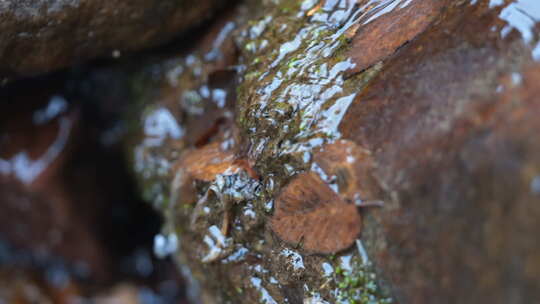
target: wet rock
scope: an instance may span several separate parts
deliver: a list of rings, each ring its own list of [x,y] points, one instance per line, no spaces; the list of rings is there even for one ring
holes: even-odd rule
[[[317,159],[329,174],[334,174],[334,165],[346,176],[363,179],[371,165],[367,153],[350,142],[333,144],[324,137],[336,138],[337,123],[354,96],[350,90],[342,91],[345,71],[352,66],[351,62],[338,56],[344,54],[344,40],[338,38],[339,26],[356,12],[350,0],[331,3],[312,14],[316,3],[264,3],[265,14],[258,14],[260,7],[241,6],[224,24],[230,24],[232,19],[239,30],[225,32],[225,41],[218,49],[230,62],[208,58],[204,47],[153,65],[141,82],[158,81],[142,98],[147,102],[136,122],[140,136],[131,148],[134,158],[134,166],[146,197],[167,217],[163,233],[181,244],[173,253],[189,280],[194,298],[206,303],[223,303],[232,300],[239,303],[302,303],[304,299],[317,296],[337,303],[356,300],[389,303],[375,282],[376,277],[368,263],[359,253],[360,216],[355,203],[344,200],[357,199],[347,181],[339,181],[343,197],[332,191],[334,175],[327,181],[315,173],[301,173],[311,167],[313,149],[320,153]],[[287,240],[287,229],[295,229],[290,220],[296,216],[305,220],[306,230],[313,229],[307,248],[302,248],[301,234]],[[298,214],[286,214],[287,208],[277,200],[279,193],[286,193],[289,186],[295,193],[294,204],[299,210]],[[324,262],[341,271],[334,274],[323,271]],[[354,166],[347,163],[351,158],[365,160],[364,166]],[[306,205],[313,206],[313,214],[300,215]],[[269,46],[282,44],[284,39],[294,40],[282,48]],[[343,290],[338,287],[341,281],[356,279],[355,284],[342,283]],[[304,201],[303,193],[316,199]],[[341,145],[350,147],[343,154],[340,150]],[[196,176],[192,180],[179,177],[186,175]],[[355,274],[353,265],[364,270]],[[320,99],[318,94],[326,91],[326,98]],[[328,63],[324,56],[336,56]],[[339,251],[337,256],[324,254]],[[307,46],[314,48],[305,55]],[[323,234],[325,227],[334,227]],[[307,188],[303,183],[307,175]]]
[[[539,148],[534,132],[538,127],[538,88],[539,66],[537,53],[538,23],[524,28],[520,20],[540,20],[539,8],[535,1],[518,1],[497,5],[492,1],[456,3],[449,7],[441,21],[402,49],[385,66],[367,90],[363,91],[349,109],[340,127],[344,137],[350,139],[372,151],[377,167],[375,175],[389,196],[382,210],[372,212],[372,219],[365,221],[364,237],[369,251],[400,303],[432,303],[434,298],[439,303],[524,303],[539,301],[539,270],[536,258],[540,252],[536,239],[540,201],[533,187],[540,163]]]
[[[244,14],[237,14],[239,30],[228,34],[238,47],[233,78],[226,87],[226,103],[217,103],[209,84],[217,64],[197,51],[181,57],[172,65],[158,70],[161,92],[146,99],[152,104],[142,116],[143,136],[133,150],[137,161],[135,166],[148,197],[167,218],[166,232],[177,237],[184,246],[174,253],[206,303],[223,303],[231,299],[240,303],[264,302],[269,303],[312,301],[335,303],[476,303],[530,303],[538,300],[538,249],[534,232],[538,231],[539,153],[535,139],[539,69],[538,5],[533,1],[343,1],[265,3],[262,15],[242,7]],[[202,178],[190,190],[196,204],[181,204],[186,195],[171,183],[178,172],[201,165],[179,161],[186,151],[201,151],[213,145],[227,148],[235,158],[245,160],[258,175],[236,174],[224,177],[209,169],[214,180]],[[383,200],[382,208],[362,211],[361,228],[356,205]],[[333,224],[327,229],[310,225],[318,219]],[[223,196],[237,194],[235,202],[226,206]],[[232,229],[222,230],[227,209]],[[145,128],[148,116],[162,128]],[[351,224],[350,233],[341,233],[344,222]],[[329,241],[331,229],[338,229],[336,240]],[[349,70],[365,59],[355,74]],[[159,137],[159,145],[149,141]]]
[[[96,0],[88,1],[47,0],[31,1],[8,0],[0,4],[0,22],[2,29],[0,36],[0,78],[30,76],[73,65],[98,56],[119,57],[123,53],[163,43],[193,27],[202,23],[220,3],[220,1],[208,0],[198,1],[195,6],[191,1],[127,1],[123,0],[107,1]]]
[[[393,54],[397,49],[414,38],[428,27],[436,18],[440,13],[445,4],[443,0],[414,0],[409,2],[397,1],[389,1],[378,6],[369,13],[362,17],[353,28],[357,33],[350,33],[353,38],[350,56],[355,64],[350,72],[356,72],[364,70],[369,67]],[[369,2],[365,5],[374,5]]]

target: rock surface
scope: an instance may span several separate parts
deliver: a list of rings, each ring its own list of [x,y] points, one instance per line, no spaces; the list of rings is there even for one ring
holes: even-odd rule
[[[354,27],[355,31],[352,44],[352,52],[349,54],[357,65],[352,70],[356,72],[362,71],[376,63],[385,59],[390,56],[400,47],[412,40],[426,29],[433,20],[437,18],[445,2],[440,0],[414,0],[410,3],[400,2],[389,3],[388,6],[396,6],[405,5],[400,9],[394,9],[389,12],[384,12],[389,8],[383,6],[362,18],[358,22]],[[361,52],[353,50],[362,50]]]
[[[30,76],[73,65],[98,56],[120,56],[122,51],[130,51],[160,44],[201,23],[218,5],[221,1],[215,0],[187,1],[166,0],[162,1],[129,0],[8,0],[0,3],[0,78]]]
[[[283,303],[329,302],[334,303],[389,303],[389,297],[396,303],[534,303],[540,301],[540,247],[536,241],[540,220],[540,146],[534,135],[538,126],[540,65],[539,40],[540,7],[535,0],[502,1],[474,0],[426,1],[428,8],[416,1],[331,1],[265,2],[261,13],[243,6],[231,21],[239,31],[222,31],[209,41],[234,41],[235,45],[219,48],[222,60],[218,65],[204,48],[149,66],[135,82],[139,85],[136,96],[146,103],[138,122],[142,136],[131,149],[144,194],[167,217],[166,236],[183,244],[173,253],[205,303]],[[314,254],[303,248],[301,239],[289,240],[269,224],[280,211],[276,200],[288,185],[300,184],[302,174],[316,174],[341,197],[360,205],[370,200],[384,200],[382,208],[361,212],[363,226],[355,244],[335,254]],[[187,151],[200,151],[202,160],[215,159],[219,170],[205,170],[204,179],[183,179]],[[215,147],[233,164],[240,159],[249,170],[223,170],[221,158],[205,152],[210,147]],[[363,157],[352,158],[327,149],[342,141],[357,148]],[[362,17],[378,15],[372,22],[358,25]],[[371,36],[368,29],[375,29],[380,37]],[[415,12],[426,18],[415,19]]]
[[[497,6],[480,0],[476,5],[457,2],[447,7],[445,13],[432,28],[406,46],[385,63],[384,67],[368,88],[359,94],[345,116],[340,128],[344,138],[350,139],[372,151],[377,165],[375,175],[388,194],[384,209],[372,213],[371,232],[363,235],[374,260],[389,281],[400,303],[466,303],[527,303],[540,301],[540,267],[539,260],[540,248],[534,240],[539,229],[540,199],[538,188],[540,169],[540,145],[534,133],[540,127],[537,119],[540,109],[539,87],[540,67],[535,49],[538,38],[538,23],[527,28],[518,20],[540,20],[540,7],[536,1],[517,1]],[[362,53],[361,49],[352,48],[352,52]]]

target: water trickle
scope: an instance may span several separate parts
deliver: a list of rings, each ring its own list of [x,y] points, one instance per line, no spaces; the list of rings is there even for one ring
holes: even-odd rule
[[[354,255],[350,254],[348,255],[347,255],[340,257],[340,267],[344,270],[348,272],[352,272],[353,270],[352,262],[353,256]]]
[[[240,246],[240,248],[239,248],[227,257],[222,260],[222,263],[226,264],[232,262],[237,262],[242,261],[244,260],[246,255],[249,251],[247,248]]]
[[[504,0],[490,0],[489,5],[490,9],[491,8],[502,5],[504,4]]]
[[[530,184],[530,190],[532,194],[536,195],[540,195],[540,175],[534,177]]]
[[[248,64],[241,88],[250,88],[240,91],[242,126],[248,133],[251,141],[249,154],[256,160],[286,158],[312,149],[340,137],[338,127],[348,108],[355,99],[356,90],[347,89],[345,73],[355,65],[344,53],[347,45],[346,31],[373,9],[367,6],[358,9],[352,1],[342,1],[327,2],[315,11],[310,10],[315,4],[304,2],[300,10],[304,14],[295,22],[289,22],[287,29],[280,29],[279,21],[267,16],[249,29],[242,32],[240,41],[246,46],[244,50]],[[284,30],[292,39],[281,43],[279,48],[262,50],[258,47],[262,41],[276,41],[275,33]],[[401,6],[407,5],[407,1],[385,1],[381,3],[372,0],[382,6],[391,2]],[[293,164],[293,170],[286,170],[288,175],[298,172]],[[285,163],[283,168],[288,168]]]
[[[320,295],[317,295],[312,297],[306,298],[304,299],[303,304],[328,304],[330,303],[326,301],[321,298]]]
[[[168,109],[164,108],[157,108],[146,116],[144,120],[144,131],[147,137],[145,140],[145,145],[150,146],[158,146],[162,144],[165,139],[170,138],[174,139],[178,139],[183,136],[185,132],[177,122],[173,115],[172,115]]]
[[[221,231],[217,226],[214,225],[208,228],[208,234],[204,236],[203,241],[208,247],[208,253],[200,260],[204,263],[212,262],[224,257],[225,257],[226,252],[232,244],[232,239],[225,237]]]
[[[328,277],[332,275],[334,273],[334,269],[330,263],[324,262],[321,265],[321,266],[323,270],[324,276]]]
[[[367,252],[364,247],[363,244],[360,239],[357,239],[356,241],[356,245],[360,256],[361,258],[362,263],[366,265],[370,263],[369,260],[369,258]]]
[[[297,252],[294,251],[290,249],[283,249],[280,254],[288,259],[289,263],[293,266],[293,270],[296,271],[300,270],[305,269],[305,268],[302,256]]]
[[[68,107],[67,101],[61,96],[55,94],[50,100],[47,106],[43,109],[37,110],[33,115],[33,122],[37,125],[41,125],[46,123],[54,119],[60,115],[66,112]]]
[[[134,168],[145,180],[149,180],[162,177],[168,174],[171,164],[167,156],[162,153],[154,153],[153,149],[158,150],[166,140],[172,139],[177,140],[182,138],[185,134],[184,128],[180,125],[170,111],[164,107],[151,108],[143,114],[142,123],[144,133],[141,142],[134,148],[133,153]],[[145,190],[146,199],[150,199],[158,206],[163,204],[168,199],[162,194],[167,192],[164,185],[160,183],[150,183]]]
[[[278,304],[275,300],[270,294],[267,289],[262,286],[262,281],[261,279],[256,277],[251,277],[250,281],[254,288],[258,290],[260,292],[261,302],[261,303],[272,304]]]
[[[503,7],[498,17],[505,21],[506,25],[500,29],[500,34],[502,38],[506,37],[514,30],[519,32],[524,42],[532,48],[531,54],[533,59],[537,61],[540,60],[540,37],[538,29],[538,25],[540,21],[540,2],[533,0],[518,0],[510,2],[506,2],[501,0],[490,0],[489,5],[490,8],[496,8]]]
[[[515,29],[519,31],[523,39],[526,43],[530,43],[535,37],[535,26],[540,20],[540,2],[533,0],[519,0],[510,4],[503,9],[500,14],[500,18],[508,22],[508,25],[501,30],[501,35],[505,36],[511,29]]]
[[[523,81],[523,77],[520,73],[516,72],[513,72],[511,75],[512,84],[513,86],[517,86],[521,85]]]
[[[69,116],[64,116],[58,119],[58,130],[56,138],[48,147],[44,153],[35,158],[31,157],[28,152],[23,150],[8,158],[0,158],[0,174],[5,175],[10,175],[27,184],[31,183],[43,173],[60,155],[66,146],[71,133],[73,122]]]
[[[229,37],[231,32],[235,29],[235,25],[236,26],[234,22],[227,22],[218,35],[215,39],[212,45],[212,50],[205,55],[204,58],[207,61],[212,61],[218,59],[221,55],[222,57],[221,51],[221,47],[225,40]]]
[[[362,6],[362,7],[367,10],[362,19],[361,23],[366,24],[375,20],[376,19],[397,9],[401,9],[407,7],[413,0],[371,0]],[[369,10],[368,8],[373,8]]]
[[[175,233],[171,233],[167,235],[159,234],[154,237],[154,254],[159,258],[164,258],[174,253],[178,248],[178,238]]]
[[[532,52],[532,56],[535,61],[540,61],[540,42],[538,42],[534,48]]]

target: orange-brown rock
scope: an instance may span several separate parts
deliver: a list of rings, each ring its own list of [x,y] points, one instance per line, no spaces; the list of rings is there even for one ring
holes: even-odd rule
[[[298,245],[305,251],[315,253],[335,253],[350,247],[358,236],[361,230],[361,219],[355,205],[347,203],[343,200],[327,185],[321,179],[316,173],[311,172],[298,174],[282,191],[276,199],[275,212],[270,222],[272,230],[284,241],[288,243]]]
[[[359,72],[371,66],[393,54],[398,48],[414,38],[428,27],[440,13],[445,0],[413,0],[404,7],[397,7],[385,14],[378,16],[386,8],[382,8],[374,13],[369,15],[365,19],[361,19],[353,39],[352,47],[349,54],[356,65],[351,72]]]
[[[393,293],[399,303],[445,303],[531,303],[540,301],[540,249],[537,240],[540,229],[540,143],[537,139],[540,126],[540,86],[540,59],[525,39],[528,32],[519,26],[526,20],[531,20],[523,1],[505,2],[494,8],[491,1],[457,1],[454,6],[446,11],[444,17],[386,61],[380,73],[350,107],[340,127],[343,137],[369,149],[378,166],[374,172],[392,198],[385,202],[385,208],[372,213],[372,219],[365,218],[363,238],[374,262],[392,287]],[[531,22],[531,33],[538,35],[538,25]],[[536,8],[537,2],[526,2]]]

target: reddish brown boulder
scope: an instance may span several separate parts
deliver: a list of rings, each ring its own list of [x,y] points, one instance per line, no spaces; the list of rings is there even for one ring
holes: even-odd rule
[[[138,0],[134,1],[118,0],[109,1],[101,0],[82,1],[50,0],[29,1],[9,0],[0,3],[0,77],[18,77],[38,74],[68,66],[99,56],[120,56],[121,52],[135,50],[165,42],[203,21],[220,2],[219,0],[187,1],[154,1]]]
[[[366,221],[363,235],[374,260],[400,303],[529,303],[540,301],[540,248],[537,241],[537,233],[540,229],[540,145],[538,139],[540,104],[540,64],[535,59],[534,45],[529,45],[528,34],[537,33],[538,24],[525,29],[517,20],[532,20],[523,9],[537,6],[531,1],[519,1],[497,7],[487,1],[479,1],[475,5],[458,1],[448,8],[440,21],[386,61],[381,72],[359,96],[349,109],[340,128],[344,137],[370,150],[377,165],[373,174],[386,191],[385,207],[371,212]],[[352,52],[362,53],[361,49],[353,48]]]
[[[356,64],[352,71],[361,71],[371,66],[393,54],[397,49],[409,41],[413,39],[427,28],[432,21],[439,15],[443,6],[448,1],[442,0],[412,0],[412,2],[395,1],[383,6],[369,14],[364,18],[360,20],[357,26],[357,31],[353,39],[353,47],[350,55],[354,63]],[[387,13],[383,14],[388,8],[394,6],[398,6]]]

